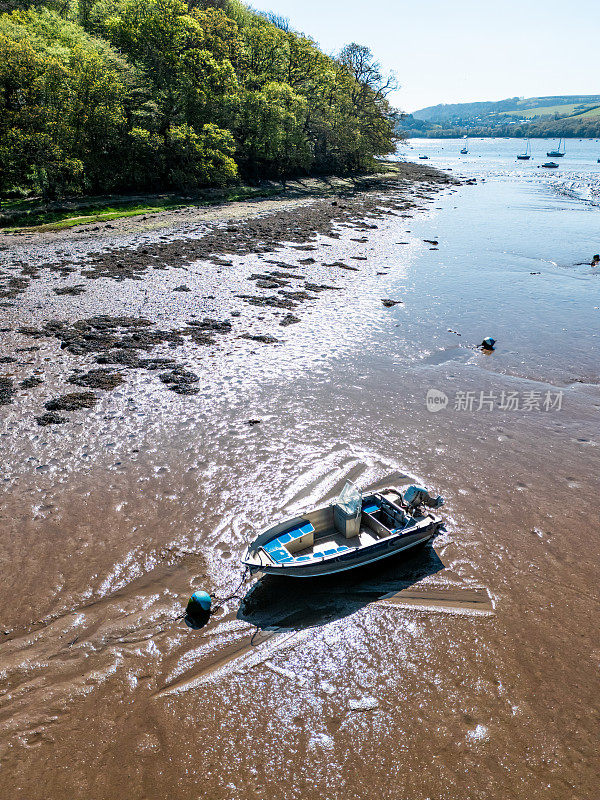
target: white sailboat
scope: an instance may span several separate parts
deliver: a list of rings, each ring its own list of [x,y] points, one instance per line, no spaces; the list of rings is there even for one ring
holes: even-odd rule
[[[524,153],[520,154],[517,155],[517,159],[520,160],[529,160],[531,157],[531,152],[530,141],[531,140],[527,139],[526,149]]]
[[[547,152],[547,157],[563,157],[566,152],[566,144],[562,138],[560,138],[558,148]],[[562,151],[561,149],[562,146]]]

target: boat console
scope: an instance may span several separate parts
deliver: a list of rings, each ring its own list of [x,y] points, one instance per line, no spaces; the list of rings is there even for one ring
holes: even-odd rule
[[[385,536],[398,531],[406,527],[409,520],[402,508],[382,496],[373,496],[372,498],[368,498],[363,509],[363,524],[371,529],[377,534]]]

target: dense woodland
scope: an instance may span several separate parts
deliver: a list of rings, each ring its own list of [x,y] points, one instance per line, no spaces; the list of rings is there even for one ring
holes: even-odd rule
[[[289,29],[286,21],[256,13],[235,0],[194,1],[170,0],[56,0],[40,5],[0,0],[0,93],[0,197],[37,193],[48,199],[74,194],[174,191],[193,192],[196,188],[269,178],[281,180],[294,175],[322,173],[346,174],[372,168],[375,157],[392,152],[395,146],[397,120],[385,97],[393,84],[383,76],[368,49],[350,44],[335,59],[324,54],[313,41]]]

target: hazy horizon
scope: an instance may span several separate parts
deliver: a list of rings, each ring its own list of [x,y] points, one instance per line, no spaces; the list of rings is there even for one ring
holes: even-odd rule
[[[408,112],[432,105],[497,100],[513,97],[600,94],[600,87],[597,77],[597,33],[600,28],[600,4],[589,0],[577,0],[568,7],[556,0],[507,0],[501,5],[482,5],[472,0],[456,0],[452,3],[435,0],[423,0],[418,4],[400,5],[389,0],[373,0],[368,4],[335,0],[325,3],[307,0],[300,4],[291,0],[261,0],[256,7],[288,18],[292,27],[316,40],[327,53],[338,52],[344,44],[354,41],[370,47],[385,71],[394,71],[402,87],[391,96],[393,104]]]

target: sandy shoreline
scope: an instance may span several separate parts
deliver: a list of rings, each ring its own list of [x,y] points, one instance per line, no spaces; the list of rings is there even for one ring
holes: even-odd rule
[[[371,191],[392,181],[411,182],[421,181],[434,183],[455,182],[451,176],[432,167],[406,162],[387,162],[387,171],[376,174],[344,178],[337,177],[309,178],[287,181],[285,189],[278,187],[276,193],[270,184],[265,187],[265,197],[260,196],[260,188],[254,189],[258,196],[248,199],[215,201],[212,205],[196,204],[192,201],[189,206],[176,209],[158,212],[141,212],[135,215],[113,219],[106,222],[85,223],[60,230],[23,230],[10,233],[0,228],[0,247],[13,245],[16,241],[52,241],[56,238],[68,239],[91,233],[113,235],[135,231],[140,231],[171,227],[180,223],[213,222],[243,218],[257,213],[289,208],[322,199],[332,198],[338,195],[346,196],[359,192]]]
[[[346,261],[320,261],[327,268],[328,282],[310,280],[317,261],[311,256],[316,236],[337,240],[343,231],[355,230],[358,245],[365,244],[378,219],[386,215],[407,216],[432,198],[431,192],[455,184],[455,180],[432,168],[400,163],[397,173],[335,182],[340,192],[335,198],[316,196],[226,204],[220,207],[162,212],[151,217],[128,218],[98,227],[16,236],[0,235],[4,271],[0,278],[0,306],[5,308],[4,345],[2,353],[5,363],[26,366],[18,353],[34,353],[42,340],[58,339],[61,349],[75,356],[92,356],[95,362],[86,374],[73,360],[72,389],[59,397],[48,398],[36,418],[40,425],[63,424],[69,419],[62,412],[92,408],[99,398],[89,389],[113,390],[127,379],[123,369],[164,370],[160,377],[168,388],[181,394],[196,394],[198,377],[173,358],[173,349],[187,341],[209,348],[229,337],[246,338],[263,345],[276,344],[281,330],[299,321],[303,306],[323,292],[344,290],[335,283],[344,274],[360,273],[368,256],[355,254]],[[203,284],[201,267],[193,289],[184,282],[169,286],[171,272],[185,273],[188,264],[199,261],[215,268],[218,281],[226,284],[234,266],[233,257],[242,258],[256,254],[262,261],[262,270],[250,274],[235,294],[233,308],[220,308],[221,317],[198,316],[196,310],[215,298]],[[145,281],[163,273],[166,280],[155,291],[180,293],[183,309],[177,309],[171,318],[163,318],[159,329],[144,303]],[[36,388],[44,381],[39,371],[16,381],[6,374],[1,387],[4,400],[10,403],[17,392]],[[260,320],[268,319],[258,332],[221,315],[228,311],[240,318],[240,305]],[[297,254],[295,260],[268,259],[268,255],[284,245]],[[36,286],[53,295],[51,304],[36,295]],[[124,295],[116,288],[124,281],[135,281]],[[94,313],[83,313],[89,295]],[[11,327],[11,308],[19,309]],[[186,321],[185,293],[190,317]]]

